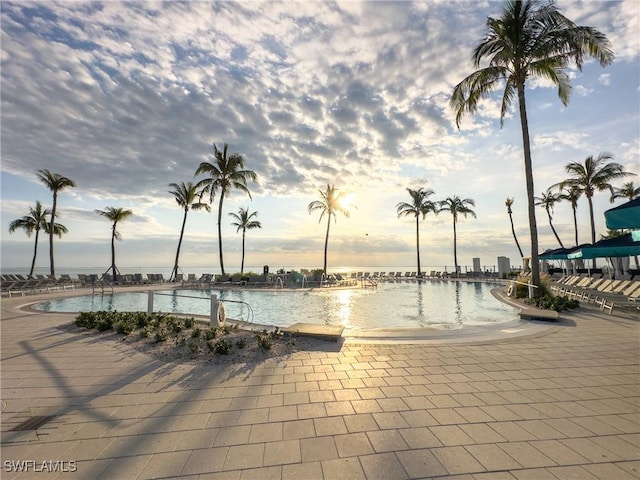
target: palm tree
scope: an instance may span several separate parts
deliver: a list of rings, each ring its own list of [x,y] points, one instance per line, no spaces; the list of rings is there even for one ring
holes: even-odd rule
[[[428,196],[433,195],[434,191],[430,189],[426,189],[420,188],[416,190],[406,188],[411,198],[411,203],[403,202],[399,202],[396,207],[398,217],[407,216],[414,216],[416,220],[416,241],[417,263],[417,272],[418,276],[422,275],[421,271],[420,254],[419,225],[420,215],[424,219],[429,212],[436,213],[436,206],[434,202],[428,200]]]
[[[232,212],[228,214],[233,217],[236,221],[231,224],[233,226],[237,228],[237,232],[242,231],[242,249],[241,274],[242,276],[245,256],[245,244],[246,230],[249,230],[263,227],[260,222],[256,220],[252,220],[253,218],[257,218],[257,212],[249,213],[248,209],[240,207],[237,214]]]
[[[541,197],[535,197],[535,204],[544,208],[548,216],[548,218],[551,229],[560,245],[561,248],[565,248],[554,227],[552,223],[552,216],[553,208],[555,204],[562,200],[562,194],[558,193],[552,193],[551,190],[547,190],[547,192],[542,193]]]
[[[29,207],[29,214],[12,221],[9,226],[9,233],[12,233],[19,229],[23,230],[29,238],[33,232],[35,232],[34,253],[29,274],[29,278],[33,275],[37,254],[39,234],[40,230],[44,230],[48,234],[50,227],[47,218],[51,212],[47,209],[43,209],[40,201],[36,201],[35,207]],[[54,223],[54,233],[60,237],[67,232],[67,228],[63,225],[58,223]]]
[[[561,198],[570,202],[572,209],[574,226],[575,238],[575,246],[579,245],[578,235],[577,216],[578,201],[583,192],[578,187],[569,187],[563,189],[566,193],[561,193]]]
[[[512,208],[511,208],[514,202],[514,198],[510,198],[508,196],[505,202],[505,206],[506,206],[510,221],[512,233],[513,236],[521,257],[522,258],[524,257],[523,253],[515,233],[514,225],[512,217]]]
[[[56,231],[55,225],[57,206],[57,197],[59,192],[68,187],[74,187],[77,185],[70,179],[57,173],[53,173],[46,169],[41,169],[37,171],[37,178],[46,185],[53,193],[53,201],[51,211],[50,223],[48,232],[49,236],[50,271],[50,276],[55,276],[54,254],[53,237]]]
[[[253,170],[244,170],[244,159],[241,154],[237,153],[228,154],[228,145],[225,143],[222,151],[218,150],[215,144],[213,145],[214,149],[214,162],[202,162],[196,170],[195,175],[205,174],[210,177],[200,181],[195,185],[198,189],[203,188],[203,194],[209,193],[210,197],[210,203],[212,203],[217,191],[220,190],[217,221],[219,246],[219,254],[221,273],[225,277],[222,244],[221,219],[223,202],[226,194],[233,188],[246,192],[251,197],[247,184],[248,181],[257,182],[257,175]]]
[[[614,157],[609,153],[603,152],[595,157],[591,155],[585,159],[584,163],[572,162],[565,166],[565,170],[571,176],[558,184],[559,188],[569,187],[578,189],[586,195],[588,201],[591,230],[591,241],[595,244],[596,238],[592,197],[596,191],[612,190],[611,181],[635,174],[625,171],[623,165],[613,162],[607,162]]]
[[[184,214],[174,265],[170,278],[170,281],[174,281],[178,272],[179,267],[178,264],[180,251],[188,213],[190,209],[195,210],[205,209],[208,213],[210,209],[209,205],[200,201],[202,196],[201,192],[198,192],[197,187],[190,182],[181,182],[180,184],[172,183],[168,185],[174,190],[170,190],[169,193],[173,194],[178,205],[184,210]]]
[[[624,198],[630,201],[639,196],[640,196],[640,187],[635,187],[633,182],[629,182],[624,184],[621,188],[617,188],[613,187],[611,190],[611,194],[610,201],[612,203],[618,198]]]
[[[111,265],[110,269],[112,272],[112,276],[114,283],[116,280],[116,275],[117,269],[115,263],[115,240],[121,240],[121,235],[116,229],[118,222],[122,221],[132,216],[133,212],[127,209],[111,207],[106,207],[105,210],[95,210],[96,213],[112,222],[111,251]]]
[[[517,95],[522,134],[531,245],[532,282],[535,286],[540,287],[537,227],[535,213],[533,173],[525,96],[525,85],[528,78],[539,78],[551,81],[558,86],[558,94],[563,105],[568,105],[571,89],[570,81],[565,69],[573,63],[581,71],[585,57],[593,57],[603,66],[611,64],[614,56],[606,36],[592,27],[578,26],[561,14],[553,3],[543,4],[537,1],[508,0],[499,18],[487,18],[488,33],[475,49],[473,55],[474,66],[479,69],[455,86],[450,102],[456,113],[456,122],[459,128],[463,114],[476,112],[482,99],[490,97],[501,82],[505,81],[500,118],[502,127],[505,115]],[[479,68],[484,59],[488,59],[488,66]]]
[[[327,184],[326,191],[318,190],[321,196],[321,200],[316,200],[309,203],[308,210],[309,214],[319,210],[320,214],[319,222],[321,222],[325,214],[327,215],[327,225],[324,248],[324,256],[323,273],[327,275],[327,259],[328,243],[331,219],[333,217],[335,222],[338,219],[336,213],[341,212],[347,219],[350,214],[343,204],[345,198],[345,194],[337,189],[332,185]]]
[[[476,213],[469,207],[474,207],[475,203],[473,199],[461,199],[457,196],[449,197],[444,200],[439,202],[440,206],[438,212],[448,211],[452,214],[453,220],[454,244],[454,256],[455,274],[457,275],[458,271],[457,250],[457,238],[456,225],[459,215],[463,215],[465,218],[469,215],[476,219]]]

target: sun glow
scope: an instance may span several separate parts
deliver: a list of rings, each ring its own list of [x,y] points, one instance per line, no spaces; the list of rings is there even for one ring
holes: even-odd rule
[[[341,208],[348,211],[352,208],[356,207],[355,206],[354,202],[355,198],[355,194],[352,193],[348,193],[340,197],[339,203]]]

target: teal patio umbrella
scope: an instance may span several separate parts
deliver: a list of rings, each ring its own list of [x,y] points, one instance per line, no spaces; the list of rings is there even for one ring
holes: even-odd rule
[[[640,197],[608,210],[604,214],[607,228],[611,230],[628,229],[640,229]]]
[[[586,259],[620,257],[626,257],[636,255],[640,255],[640,231],[634,231],[621,236],[601,240],[591,245],[586,245],[567,255],[568,259],[577,259],[579,258]]]

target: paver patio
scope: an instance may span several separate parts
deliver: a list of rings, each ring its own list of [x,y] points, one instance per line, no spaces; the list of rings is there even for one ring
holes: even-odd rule
[[[609,315],[587,308],[562,316],[564,321],[534,336],[471,342],[363,343],[351,339],[343,344],[327,343],[323,351],[303,352],[249,366],[222,367],[167,364],[115,341],[56,327],[73,321],[73,315],[29,312],[17,307],[37,297],[3,299],[1,309],[2,479],[44,478],[115,479],[179,478],[188,479],[339,479],[455,478],[462,479],[640,479],[640,322],[637,317]],[[14,432],[9,430],[30,416],[56,416],[37,430]]]

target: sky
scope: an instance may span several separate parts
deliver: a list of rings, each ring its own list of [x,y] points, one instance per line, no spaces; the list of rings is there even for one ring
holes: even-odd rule
[[[502,1],[429,1],[417,2],[57,2],[1,2],[1,271],[29,270],[35,240],[21,231],[8,234],[9,222],[26,215],[37,199],[50,208],[53,194],[35,177],[39,168],[70,177],[77,185],[58,194],[58,220],[70,231],[54,243],[57,268],[106,267],[110,264],[110,223],[94,211],[111,207],[131,209],[135,215],[117,226],[123,238],[116,246],[118,267],[172,267],[184,213],[169,192],[169,184],[201,180],[193,175],[200,162],[212,161],[213,144],[243,155],[246,168],[257,172],[258,181],[248,185],[252,197],[235,190],[224,200],[222,234],[226,272],[240,270],[242,239],[229,215],[242,207],[256,212],[263,228],[247,231],[245,264],[254,270],[263,265],[288,268],[322,267],[326,223],[306,208],[329,183],[350,197],[349,218],[338,215],[329,235],[329,267],[415,266],[415,219],[397,217],[396,204],[411,200],[406,189],[430,188],[434,202],[453,196],[474,199],[477,218],[462,218],[457,225],[458,264],[471,266],[475,256],[485,265],[496,265],[496,256],[508,256],[516,266],[520,263],[504,203],[512,196],[514,229],[527,256],[530,248],[520,121],[514,104],[500,127],[500,91],[457,127],[449,102],[453,87],[474,70],[470,54],[486,31],[486,18],[500,14]],[[577,24],[595,27],[607,35],[616,58],[606,69],[592,61],[568,70],[573,87],[569,106],[562,106],[555,88],[543,81],[530,81],[526,92],[536,194],[566,178],[565,164],[607,151],[630,172],[640,175],[640,2],[557,0],[558,9]],[[189,211],[180,262],[184,271],[218,272],[217,196],[211,212]],[[421,264],[428,269],[454,265],[452,215],[443,212],[420,221]],[[566,201],[554,207],[553,224],[566,245],[574,244],[572,212]],[[558,247],[543,209],[537,209],[540,251]],[[596,232],[605,234],[603,211],[612,206],[607,191],[594,195]],[[582,197],[578,209],[580,243],[590,240],[588,206]],[[48,239],[40,238],[37,267],[48,267]]]

